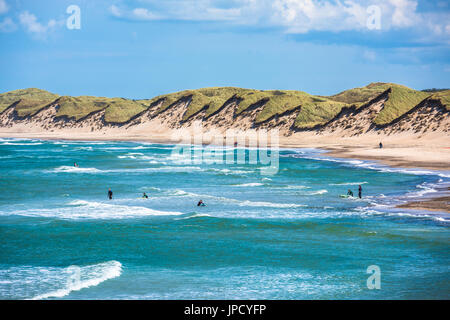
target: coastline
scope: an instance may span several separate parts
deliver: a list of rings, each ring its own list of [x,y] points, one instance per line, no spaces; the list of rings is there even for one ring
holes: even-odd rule
[[[396,168],[409,168],[424,169],[436,171],[450,171],[450,148],[445,145],[445,141],[439,145],[424,145],[427,141],[420,145],[415,141],[404,141],[408,143],[397,140],[392,144],[379,149],[374,139],[356,139],[329,137],[315,137],[306,143],[296,137],[280,137],[279,149],[312,148],[325,150],[324,155],[339,159],[349,159],[369,161]],[[164,134],[154,135],[150,138],[141,134],[118,135],[70,134],[55,133],[51,134],[14,132],[0,132],[0,138],[80,141],[104,141],[143,142],[165,144],[185,143],[187,141],[176,141],[170,138],[170,135]],[[411,210],[437,211],[450,213],[450,188],[440,189],[434,196],[413,199],[405,204],[397,205],[396,208]]]

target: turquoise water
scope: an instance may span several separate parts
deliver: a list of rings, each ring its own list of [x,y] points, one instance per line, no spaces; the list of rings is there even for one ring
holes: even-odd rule
[[[319,150],[301,149],[280,151],[279,172],[272,176],[260,175],[260,164],[237,164],[191,163],[186,159],[171,155],[174,146],[123,142],[80,142],[1,139],[0,144],[0,299],[423,299],[450,298],[449,216],[443,213],[427,213],[394,209],[394,205],[416,197],[436,194],[438,188],[449,183],[449,172],[393,169],[362,161],[330,159]],[[381,271],[381,289],[367,289],[367,266],[378,265]],[[346,199],[338,197],[351,188],[356,195],[359,183],[363,188],[363,199]],[[106,198],[108,187],[115,193],[112,201]],[[143,191],[150,195],[148,200],[139,199]],[[195,206],[200,198],[206,203],[206,207]],[[229,147],[226,152],[237,152]],[[72,167],[76,161],[80,168]]]

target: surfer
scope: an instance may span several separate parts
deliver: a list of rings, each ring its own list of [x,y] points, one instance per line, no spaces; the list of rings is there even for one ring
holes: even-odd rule
[[[111,199],[112,201],[113,193],[109,187],[108,193],[108,197],[110,201]]]
[[[349,188],[347,195],[353,197],[354,194],[353,193]]]
[[[142,198],[147,199],[148,199],[148,197],[144,191]]]
[[[205,203],[201,200],[200,200],[197,205],[198,206],[206,206]]]
[[[359,186],[358,193],[358,197],[361,198],[362,198],[362,188],[360,184]]]
[[[74,167],[78,168],[79,166],[75,161],[74,163]]]

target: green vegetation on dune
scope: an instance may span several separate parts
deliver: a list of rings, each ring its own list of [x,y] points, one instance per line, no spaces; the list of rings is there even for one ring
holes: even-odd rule
[[[444,90],[446,91],[441,91],[436,93],[431,96],[430,95],[430,99],[438,100],[440,101],[442,105],[446,107],[446,110],[450,111],[450,90]]]
[[[375,82],[377,83],[372,83],[364,87],[359,88],[355,88],[347,90],[332,96],[326,97],[328,99],[345,103],[356,106],[357,108],[369,102],[387,90],[394,87],[394,88],[413,90],[404,86],[396,84],[391,83],[387,83]]]
[[[334,117],[341,111],[343,107],[348,106],[347,104],[340,102],[325,99],[322,101],[311,101],[303,105],[295,121],[295,127],[302,129],[312,128],[318,125],[322,125],[328,122]]]
[[[238,103],[236,114],[240,114],[251,109],[256,113],[255,123],[260,123],[300,107],[294,123],[295,127],[302,129],[312,128],[318,125],[322,125],[333,119],[344,107],[354,106],[358,108],[390,89],[384,107],[375,118],[374,123],[378,125],[384,125],[391,122],[411,109],[428,97],[438,100],[449,110],[450,106],[450,90],[435,92],[427,92],[417,91],[400,85],[389,83],[372,83],[365,87],[350,89],[329,97],[311,95],[302,91],[284,90],[259,90],[230,87],[217,87],[189,90],[159,96],[149,99],[135,100],[120,98],[112,98],[85,96],[74,97],[68,96],[61,97],[55,94],[40,89],[27,89],[11,91],[0,95],[0,111],[15,103],[15,109],[20,117],[34,114],[39,110],[52,102],[59,105],[56,116],[65,116],[72,119],[79,120],[96,111],[105,110],[105,121],[112,123],[124,123],[158,102],[157,114],[163,112],[176,103],[183,101],[189,101],[187,108],[182,111],[184,121],[203,110],[206,116],[216,113],[230,99],[235,98]],[[255,105],[258,109],[250,108]]]
[[[366,103],[375,98],[385,91],[390,88],[390,84],[384,83],[372,83],[367,86],[359,88],[356,88],[344,91],[338,94],[332,96],[326,97],[331,100],[340,102],[352,105],[359,107]]]
[[[273,91],[256,91],[252,93],[248,93],[241,98],[245,99],[239,105],[238,112],[242,112],[255,103],[266,100],[263,108],[256,118],[256,122],[259,123],[278,115],[294,109],[300,106],[300,111],[295,121],[295,125],[300,128],[305,128],[312,127],[318,124],[322,124],[331,119],[334,115],[338,113],[345,104],[340,102],[333,101],[323,97],[314,96],[301,91],[286,91],[277,90]]]
[[[218,110],[230,99],[234,96],[238,94],[242,91],[247,89],[242,89],[230,87],[225,87],[221,88],[206,88],[195,90],[191,90],[190,93],[192,96],[192,100],[187,110],[183,117],[183,121],[187,119],[201,110],[206,107],[207,107],[205,115],[208,116],[212,114]]]
[[[23,89],[11,91],[6,93],[0,94],[0,112],[4,111],[7,108],[14,103],[22,100],[20,104],[19,108],[15,108],[20,116],[30,115],[37,111],[41,108],[50,103],[60,96],[57,95],[44,90],[33,88],[28,89]]]
[[[426,98],[430,96],[430,93],[418,91],[403,86],[395,85],[391,85],[391,91],[388,99],[385,103],[384,108],[382,109],[374,120],[374,123],[378,125],[384,125],[389,123],[407,112],[413,108]]]
[[[120,98],[112,99],[108,105],[105,111],[105,119],[107,122],[118,123],[122,123],[127,121],[134,116],[147,109],[148,105],[145,105],[136,101]]]
[[[390,89],[388,99],[383,108],[374,120],[374,123],[378,125],[384,125],[389,123],[409,111],[422,101],[431,95],[431,93],[413,90],[405,86],[391,83],[372,83],[365,87],[351,89],[329,97],[330,99],[342,102],[360,107],[389,89]]]
[[[220,88],[207,88],[192,90],[187,90],[170,94],[159,96],[152,99],[153,101],[164,100],[157,112],[162,112],[164,111],[173,104],[183,99],[191,98],[191,100],[183,116],[183,120],[187,120],[193,115],[197,113],[204,108],[206,109],[206,115],[209,116],[225,104],[228,100],[241,91],[246,89],[242,89],[230,87],[222,87]]]
[[[15,108],[19,117],[31,116],[33,115],[46,106],[54,100],[49,100],[27,99],[21,99],[16,103]]]
[[[56,100],[59,106],[59,110],[57,112],[56,116],[65,116],[73,119],[78,120],[90,114],[90,113],[104,109],[109,105],[112,99],[106,98],[87,96],[72,97],[68,96],[64,96]]]
[[[263,107],[256,117],[256,123],[263,122],[275,116],[291,110],[301,105],[311,97],[310,95],[304,92],[298,91],[266,90],[268,91],[258,90],[247,90],[247,91],[237,95],[243,100],[239,104],[236,113],[239,114],[245,111],[253,105],[260,103]]]

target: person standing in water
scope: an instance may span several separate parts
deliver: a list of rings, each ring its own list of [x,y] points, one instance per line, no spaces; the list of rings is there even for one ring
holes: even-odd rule
[[[359,185],[358,194],[359,198],[362,198],[362,189],[361,185]]]
[[[145,192],[144,191],[142,198],[148,199],[148,194],[147,196]]]
[[[111,199],[112,201],[113,193],[109,187],[108,193],[108,197],[110,201]]]
[[[380,149],[383,148],[383,145],[381,141],[379,144],[379,147]]]
[[[198,206],[206,206],[202,200],[200,200],[197,205]]]

